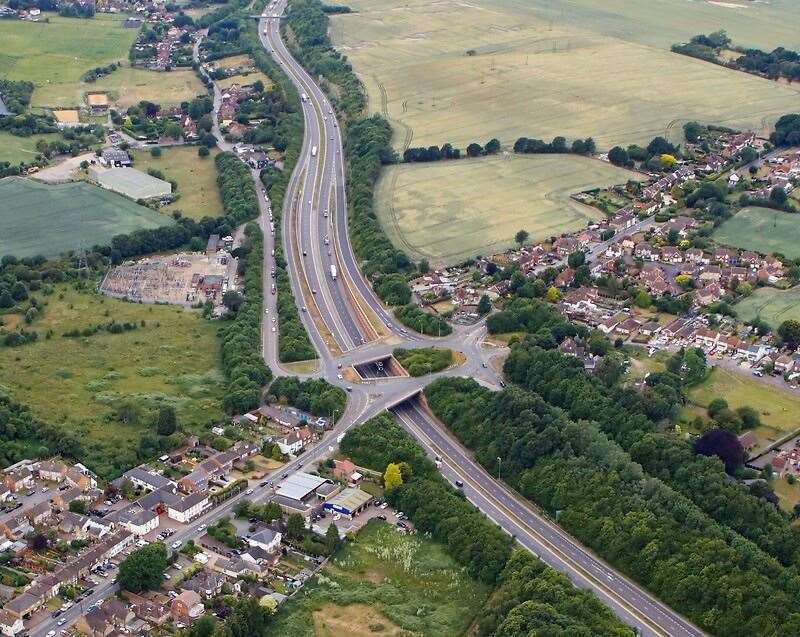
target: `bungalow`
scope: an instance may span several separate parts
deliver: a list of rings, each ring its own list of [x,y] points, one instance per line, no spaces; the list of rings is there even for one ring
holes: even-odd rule
[[[198,593],[192,590],[185,590],[172,600],[171,607],[171,611],[174,617],[178,620],[191,620],[196,618],[203,614],[204,610],[202,599]]]
[[[776,358],[773,365],[774,370],[782,374],[788,374],[795,370],[796,364],[794,357],[789,354],[783,354]]]
[[[213,568],[221,573],[233,578],[237,578],[243,575],[253,574],[254,575],[261,575],[263,569],[257,561],[245,560],[240,557],[231,559],[221,558],[217,559],[214,563]]]
[[[679,216],[668,221],[656,230],[656,233],[662,236],[666,236],[673,230],[677,233],[679,237],[684,238],[688,235],[688,231],[696,226],[697,222],[693,218],[685,216]]]
[[[715,347],[720,337],[719,333],[713,331],[706,328],[700,328],[695,335],[695,340],[700,344],[708,348]]]
[[[752,431],[747,431],[739,436],[738,439],[743,448],[747,451],[751,451],[755,447],[757,443],[755,436]]]
[[[598,329],[605,334],[609,334],[615,330],[619,324],[628,317],[625,315],[619,315],[610,317],[598,324]]]
[[[642,324],[638,331],[645,336],[652,336],[660,332],[662,328],[661,327],[658,321],[649,321],[643,324]]]
[[[625,320],[616,326],[615,332],[625,337],[631,337],[636,334],[641,326],[641,322],[631,317]]]
[[[5,604],[3,609],[13,617],[24,619],[29,617],[34,612],[44,604],[46,600],[44,598],[35,596],[29,593],[22,593]]]

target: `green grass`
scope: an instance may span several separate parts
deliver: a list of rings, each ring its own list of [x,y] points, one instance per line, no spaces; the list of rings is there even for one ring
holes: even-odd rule
[[[11,79],[32,81],[36,87],[32,101],[33,106],[76,105],[75,98],[94,85],[82,85],[80,78],[84,73],[92,68],[127,59],[128,51],[137,34],[136,29],[126,29],[121,25],[126,16],[110,14],[97,14],[94,19],[88,20],[65,18],[52,14],[47,14],[48,22],[26,22],[14,20],[0,20],[0,41],[3,45],[0,55],[0,75]]]
[[[376,189],[376,213],[392,242],[415,259],[426,258],[435,263],[453,264],[478,254],[487,255],[502,251],[514,245],[514,234],[521,229],[528,230],[532,241],[540,241],[563,232],[577,230],[603,215],[599,210],[570,199],[572,193],[603,185],[621,183],[636,177],[635,173],[617,168],[607,163],[571,155],[500,155],[484,158],[421,164],[405,164],[384,168]]]
[[[418,377],[426,374],[440,371],[452,365],[454,361],[453,351],[449,349],[443,348],[427,347],[429,348],[409,349],[395,349],[393,355],[408,373],[413,377]]]
[[[8,178],[0,181],[0,242],[0,254],[13,254],[20,257],[42,254],[50,258],[66,251],[108,242],[114,236],[142,228],[153,228],[170,223],[170,219],[114,193],[84,182],[48,185],[21,178]]]
[[[402,535],[386,523],[372,522],[358,534],[356,542],[345,547],[319,575],[308,583],[303,590],[280,609],[269,634],[275,637],[326,637],[345,633],[354,637],[365,637],[374,634],[395,636],[410,634],[435,637],[462,636],[486,601],[488,593],[486,587],[471,580],[444,551],[440,545],[424,537]]]
[[[92,292],[94,283],[88,282],[86,291],[79,291],[67,285],[58,286],[54,294],[37,296],[46,304],[42,317],[26,328],[39,332],[38,342],[15,348],[0,348],[0,384],[44,419],[55,424],[62,424],[80,435],[89,448],[87,462],[107,474],[110,468],[136,464],[135,452],[142,434],[152,429],[145,414],[139,423],[123,425],[113,416],[114,408],[122,399],[138,403],[145,413],[163,404],[173,405],[177,410],[179,423],[191,429],[222,417],[221,404],[224,381],[219,365],[219,347],[216,335],[217,326],[195,312],[164,305],[139,305],[108,298]],[[118,334],[103,332],[84,338],[65,338],[63,332],[112,321],[146,323],[135,330]],[[19,323],[19,315],[2,316],[7,328]],[[52,338],[44,338],[51,329]]]
[[[712,236],[720,243],[767,254],[778,252],[792,259],[800,257],[800,226],[796,215],[766,208],[748,207],[741,210],[717,228]]]
[[[352,64],[369,93],[369,112],[381,112],[393,123],[395,147],[439,145],[447,141],[462,148],[474,140],[483,143],[494,136],[508,146],[519,136],[550,138],[559,134],[569,138],[593,136],[601,149],[620,144],[647,142],[658,134],[680,139],[682,123],[693,120],[761,130],[782,114],[796,110],[799,89],[669,52],[669,46],[706,28],[713,30],[731,24],[733,33],[741,42],[790,46],[799,44],[795,25],[800,17],[796,3],[785,0],[769,5],[735,0],[750,7],[739,12],[702,1],[668,0],[613,0],[609,3],[590,0],[484,0],[468,3],[452,0],[436,2],[388,0],[352,0],[353,14],[333,16],[332,35],[336,45]]]
[[[28,137],[19,137],[4,131],[0,131],[0,162],[6,161],[12,164],[17,164],[24,161],[29,162],[33,160],[38,153],[36,149],[36,144],[41,138],[49,142],[56,140],[61,139],[60,135],[56,133],[51,134],[35,135]]]
[[[147,151],[136,151],[134,158],[136,167],[145,172],[151,168],[159,170],[164,174],[165,179],[177,181],[180,200],[159,209],[162,213],[169,214],[179,209],[185,216],[199,220],[206,216],[219,216],[222,212],[222,201],[216,181],[217,173],[214,158],[219,151],[215,148],[207,158],[198,157],[197,146],[185,147],[163,148],[161,157],[155,158]]]
[[[762,426],[753,430],[760,447],[779,439],[787,434],[800,428],[798,417],[800,413],[800,398],[789,391],[784,391],[766,384],[751,376],[746,371],[740,374],[717,367],[713,369],[706,381],[688,392],[689,405],[684,409],[682,416],[684,420],[691,420],[698,415],[706,417],[705,409],[713,398],[724,398],[733,409],[743,406],[753,407],[760,415]]]
[[[786,290],[781,290],[773,288],[759,288],[750,296],[741,300],[736,306],[737,315],[741,320],[746,321],[759,317],[768,323],[773,329],[777,329],[782,322],[789,319],[800,320],[800,288],[796,287]]]

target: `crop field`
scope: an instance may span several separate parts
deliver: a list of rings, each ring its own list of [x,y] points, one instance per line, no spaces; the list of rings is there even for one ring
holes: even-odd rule
[[[360,531],[355,542],[348,545],[311,581],[279,610],[269,634],[275,637],[333,637],[345,633],[354,637],[368,637],[376,634],[398,637],[412,635],[436,637],[454,637],[464,635],[473,619],[486,602],[488,592],[484,586],[470,579],[443,550],[440,545],[425,537],[402,535],[391,525],[374,521]]]
[[[695,35],[704,23],[720,27],[739,14],[711,4],[713,14],[698,25],[690,16],[709,12],[705,2],[676,0],[659,2],[612,0],[613,10],[590,0],[533,0],[424,1],[354,0],[353,13],[333,17],[332,33],[336,47],[349,58],[368,91],[370,112],[381,112],[393,123],[395,147],[439,145],[447,141],[462,148],[474,140],[483,143],[494,136],[508,146],[519,136],[549,138],[558,135],[595,138],[600,149],[620,144],[645,142],[658,134],[680,139],[684,121],[697,120],[741,128],[763,129],[782,114],[796,109],[800,88],[783,85],[669,52],[669,44]],[[645,36],[639,33],[639,20],[655,5],[669,26],[656,38],[663,22],[647,15]],[[774,20],[780,31],[797,43],[798,37],[781,18]],[[752,2],[751,14],[774,16]],[[745,20],[737,18],[742,30],[750,29]],[[791,14],[800,16],[800,9],[786,7]]]
[[[776,329],[783,321],[792,319],[800,321],[800,291],[797,287],[786,290],[765,287],[755,290],[752,295],[741,300],[735,307],[738,316],[741,320],[748,321],[758,317],[765,321],[772,327]]]
[[[33,96],[37,103],[49,105],[85,105],[85,93],[89,91],[98,92],[107,92],[113,105],[124,110],[142,100],[146,100],[163,105],[174,105],[193,98],[197,95],[205,92],[205,88],[193,70],[180,69],[167,72],[160,72],[123,66],[109,75],[105,76],[90,84],[79,82],[60,84],[50,84],[36,91]]]
[[[486,255],[505,250],[514,244],[514,234],[521,229],[528,230],[531,240],[538,241],[563,232],[576,230],[602,215],[599,210],[570,199],[572,193],[591,188],[625,182],[636,174],[599,161],[572,155],[499,155],[490,157],[420,164],[403,164],[383,169],[376,191],[376,211],[385,231],[396,246],[407,251],[413,259],[427,258],[433,263],[453,264],[478,254]]]
[[[67,426],[81,435],[90,451],[86,460],[105,471],[137,462],[134,455],[142,434],[153,429],[147,412],[161,405],[174,405],[181,426],[197,429],[222,416],[221,401],[224,385],[219,365],[218,325],[202,318],[199,313],[165,305],[140,305],[103,297],[93,291],[93,283],[89,282],[84,292],[62,284],[50,295],[37,295],[45,305],[42,316],[27,327],[40,333],[38,342],[14,348],[0,348],[0,385],[46,420]],[[107,323],[114,319],[117,323],[132,322],[138,329],[117,334],[101,331],[91,336],[72,338],[62,336],[67,331]],[[136,421],[123,424],[114,413],[122,402],[132,402],[141,412]],[[0,317],[9,328],[21,319],[17,314]],[[53,337],[45,339],[44,334],[50,330]]]
[[[714,239],[720,243],[740,248],[768,254],[779,252],[792,259],[800,257],[800,227],[796,215],[767,208],[748,207],[741,210],[718,227],[713,234]]]
[[[41,255],[52,257],[81,246],[90,247],[95,244],[107,242],[114,236],[142,228],[153,228],[171,223],[167,217],[116,194],[84,182],[48,185],[13,177],[0,180],[0,241],[0,254],[13,254],[19,257]]]
[[[15,20],[0,20],[0,41],[3,45],[0,55],[0,75],[11,79],[32,81],[36,87],[32,100],[33,106],[60,106],[76,104],[75,97],[82,99],[82,92],[95,85],[87,85],[80,82],[81,75],[92,68],[127,59],[128,51],[136,36],[138,30],[122,28],[124,16],[111,14],[99,13],[92,20],[79,20],[47,14],[48,22],[27,22]]]
[[[724,398],[732,409],[744,406],[753,407],[759,414],[763,425],[753,430],[760,448],[779,439],[800,427],[797,416],[800,411],[800,397],[790,392],[768,385],[749,375],[745,369],[742,374],[716,367],[711,373],[708,379],[688,392],[689,405],[683,410],[683,419],[692,419],[697,415],[707,418],[705,409],[712,399]]]
[[[161,212],[167,214],[179,210],[186,216],[198,220],[205,216],[219,216],[222,212],[222,202],[216,182],[217,174],[214,158],[219,151],[215,148],[207,158],[198,157],[197,147],[163,148],[160,158],[152,157],[149,151],[137,151],[134,156],[135,166],[146,173],[149,168],[160,170],[164,175],[165,179],[177,181],[180,198],[176,202],[160,208]]]

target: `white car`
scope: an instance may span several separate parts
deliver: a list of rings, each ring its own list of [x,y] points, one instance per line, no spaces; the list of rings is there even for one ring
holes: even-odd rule
[[[180,540],[177,540],[171,544],[171,548],[175,550],[179,549],[181,547],[182,543]]]
[[[197,530],[200,532],[202,532],[206,530],[207,526],[204,524],[203,524],[199,526]]]
[[[276,328],[277,327],[273,326],[271,331],[274,333],[275,331],[276,333]]]
[[[56,633],[56,631],[54,630],[52,630],[47,633],[46,637],[55,637]]]
[[[252,495],[254,491],[254,489],[250,488],[246,490],[245,494],[248,495]]]

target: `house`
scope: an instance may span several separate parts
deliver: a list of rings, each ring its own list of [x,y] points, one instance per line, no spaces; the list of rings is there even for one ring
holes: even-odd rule
[[[24,627],[22,619],[5,610],[0,610],[0,634],[10,637],[14,637],[18,634],[23,631]]]
[[[630,337],[637,333],[642,324],[639,321],[631,317],[619,323],[614,330],[619,334],[626,337]]]
[[[295,455],[301,451],[306,445],[310,443],[313,437],[310,429],[306,426],[295,429],[275,441],[283,454],[290,455]]]
[[[713,259],[719,264],[727,266],[736,264],[738,256],[738,251],[733,250],[726,248],[719,248],[715,250]]]
[[[711,348],[715,346],[720,337],[719,333],[713,331],[706,328],[701,328],[696,332],[695,338],[700,344],[708,348]]]
[[[190,590],[185,590],[172,600],[171,607],[171,611],[174,617],[178,620],[194,619],[203,614],[204,610],[202,599],[196,591]]]
[[[683,255],[681,251],[676,247],[672,246],[664,246],[661,250],[661,260],[666,263],[670,263],[675,264],[683,262]]]
[[[790,354],[783,354],[776,358],[773,365],[774,370],[782,374],[787,374],[792,372],[795,368],[795,360]]]
[[[55,460],[45,460],[40,462],[37,469],[37,473],[40,480],[51,482],[60,482],[66,477],[68,469],[65,463]]]
[[[159,517],[154,511],[143,509],[139,504],[135,504],[119,511],[115,515],[116,522],[121,526],[137,536],[144,535],[159,527]]]
[[[225,578],[219,574],[206,570],[202,570],[194,576],[180,585],[181,590],[191,590],[197,593],[202,597],[206,599],[213,597],[219,594],[222,590]]]
[[[178,482],[178,488],[185,493],[191,493],[208,490],[209,474],[203,469],[198,467],[194,471],[183,477]]]
[[[743,448],[747,451],[751,451],[755,447],[757,443],[755,436],[752,431],[747,431],[739,436],[738,439]]]
[[[646,242],[637,243],[634,249],[634,256],[642,259],[649,260],[653,259],[654,250],[657,252],[657,249],[654,249],[650,244]]]
[[[703,263],[708,264],[710,261],[706,256],[703,250],[698,248],[691,248],[685,251],[685,260],[692,263],[699,264]]]
[[[355,464],[348,458],[344,460],[334,460],[334,467],[332,472],[334,476],[349,483],[353,483],[361,480],[363,476],[358,472]]]
[[[87,472],[83,471],[77,467],[70,467],[67,472],[66,477],[66,481],[70,484],[79,488],[82,492],[97,487],[97,483],[93,476]]]
[[[4,484],[9,490],[16,493],[25,489],[30,489],[34,484],[33,474],[28,467],[20,467],[9,472],[4,475]]]
[[[722,289],[718,283],[712,283],[696,291],[695,295],[695,299],[698,304],[702,306],[707,306],[720,300],[722,296]]]
[[[265,528],[249,536],[245,540],[249,546],[259,548],[268,553],[273,553],[277,551],[280,545],[282,536],[280,532],[275,532],[268,528]]]
[[[168,517],[182,523],[186,523],[198,516],[210,506],[209,493],[197,491],[186,496],[176,503],[167,505],[167,511]]]
[[[75,539],[85,539],[91,520],[88,516],[68,511],[62,514],[62,520],[58,527],[59,531],[68,535]]]
[[[121,481],[128,481],[137,487],[149,490],[157,490],[174,484],[171,480],[161,475],[146,470],[140,467],[136,467],[122,474]]]
[[[255,575],[261,575],[263,568],[258,562],[247,560],[240,557],[232,559],[218,558],[214,563],[213,568],[223,574],[233,578],[237,578],[241,576],[250,574]]]
[[[160,626],[168,621],[171,616],[170,611],[167,605],[154,600],[148,599],[128,592],[128,597],[131,602],[135,616],[151,625]]]
[[[51,508],[50,503],[46,501],[42,501],[26,510],[24,513],[25,517],[29,520],[32,525],[38,525],[43,523],[51,514]]]
[[[561,237],[554,242],[552,248],[560,257],[566,257],[580,249],[580,243],[575,237]]]
[[[659,333],[661,331],[661,327],[658,321],[648,321],[639,327],[639,332],[644,336],[652,336]]]
[[[567,267],[556,276],[554,280],[554,284],[556,287],[563,288],[567,287],[572,281],[576,272],[571,268]]]

